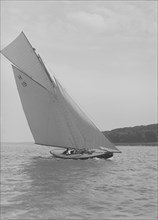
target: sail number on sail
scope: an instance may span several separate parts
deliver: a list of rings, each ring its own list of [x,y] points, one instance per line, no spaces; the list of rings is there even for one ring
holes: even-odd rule
[[[24,81],[23,80],[22,76],[20,75],[18,75],[18,79],[20,80],[23,87],[26,87],[27,85],[28,84]]]

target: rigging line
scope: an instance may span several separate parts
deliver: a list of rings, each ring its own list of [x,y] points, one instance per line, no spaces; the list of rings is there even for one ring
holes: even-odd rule
[[[102,136],[102,137],[106,139],[107,137],[104,135],[102,133],[98,127],[97,127],[93,121],[93,120],[90,119],[92,118],[87,112],[87,110],[85,114],[84,112],[86,110],[83,111],[80,107],[72,98],[67,92],[66,90],[63,92],[66,92],[66,94],[70,99],[70,101],[71,99],[74,103],[84,116],[85,117],[87,117],[85,118],[89,120],[89,121],[94,127]],[[111,141],[108,140],[110,143],[114,145]]]
[[[61,85],[60,86],[60,82],[59,84],[57,80],[54,76],[57,85],[58,87],[57,86],[60,96],[61,94],[62,100],[65,100],[66,102],[66,106],[63,108],[65,111],[64,110],[65,116],[66,119],[69,117],[67,115],[68,113],[71,118],[70,113],[71,113],[69,108],[69,104],[62,93],[64,92],[62,91],[63,89]],[[77,145],[76,141],[75,136],[74,137],[72,130],[73,132],[73,127],[77,129],[77,131],[80,135],[81,139],[82,137],[82,142],[84,142],[84,139],[79,129],[78,130],[78,126],[77,128],[74,122],[73,124],[73,120],[66,120],[67,125],[69,127],[69,131],[72,137],[74,142],[76,145],[77,147]]]
[[[54,85],[56,85],[55,83],[56,83],[55,77],[56,77],[56,74],[48,64],[48,63],[45,62],[45,61],[41,58],[41,56],[39,55],[43,65],[44,65],[44,67],[46,69],[47,73],[50,78],[50,79]],[[54,74],[51,76],[50,73]],[[52,79],[52,76],[53,76],[53,79]],[[46,63],[46,64],[45,63]],[[47,65],[46,64],[47,64]],[[46,67],[47,66],[47,67]]]
[[[56,83],[56,79],[54,78],[57,78],[56,75],[55,71],[51,69],[53,68],[50,67],[50,65],[48,65],[48,63],[44,62],[42,58],[42,61],[45,67],[47,69],[48,68],[47,72],[48,72],[50,77],[51,79],[54,83],[55,84]],[[49,72],[51,72],[53,75],[51,76]],[[51,77],[53,76],[53,80]],[[46,66],[45,63],[47,64]],[[48,71],[48,70],[49,70],[50,71]],[[46,67],[47,66],[47,68]]]
[[[87,117],[85,118],[89,120],[89,121],[94,127],[101,135],[105,140],[108,139],[106,135],[103,134],[100,130],[95,124],[93,121],[95,121],[93,120],[95,119],[91,120],[92,116],[88,114],[86,110],[85,112],[85,108],[84,111],[82,110],[79,104],[74,101],[74,100],[66,90],[64,87],[63,89],[63,87],[57,78],[55,73],[52,69],[51,71],[52,71],[54,75],[53,76],[55,81],[57,85],[59,84],[60,86],[66,94],[71,101],[74,102],[74,103],[76,106],[84,116],[85,117]],[[111,144],[115,147],[115,145],[112,141],[111,143],[111,140],[108,140],[110,143]]]
[[[54,77],[56,81],[56,84],[60,84],[59,85],[63,90],[66,94],[70,100],[70,101],[74,102],[74,103],[79,110],[88,121],[89,119],[89,121],[93,126],[100,134],[104,140],[108,141],[111,145],[113,145],[114,148],[115,146],[115,144],[109,140],[108,139],[106,136],[106,135],[103,134],[95,124],[90,118],[89,114],[86,113],[88,112],[84,113],[84,112],[80,107],[73,99],[69,94],[62,86],[60,82]]]
[[[84,116],[85,117],[91,122],[96,129],[100,132],[99,128],[96,126],[94,122],[90,119],[92,117],[86,112],[85,114],[84,112],[81,108],[78,103],[77,104],[74,100],[66,90],[66,88],[65,90],[61,84],[58,80],[56,80],[61,87],[62,88],[63,88],[63,89],[66,94],[70,99],[73,103],[74,102],[74,103],[76,106]]]
[[[66,107],[62,105],[62,113],[63,111],[65,121],[69,132],[71,137],[70,141],[73,146],[75,144],[76,147],[76,141],[72,132],[71,126],[69,120],[66,119],[68,119],[67,114],[67,108],[64,108]],[[56,83],[57,87],[60,97],[64,98],[63,97],[62,95],[58,84],[56,80]],[[62,98],[61,100],[60,104],[61,102],[60,107],[62,103],[63,103]]]
[[[55,84],[49,73],[49,72],[46,67],[46,65],[45,65],[43,60],[39,54],[37,56],[45,71],[49,79],[53,86],[54,88],[55,86]]]

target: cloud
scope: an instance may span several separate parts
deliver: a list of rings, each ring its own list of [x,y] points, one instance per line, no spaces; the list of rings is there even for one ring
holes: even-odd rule
[[[82,11],[78,11],[80,12],[70,14],[67,18],[73,23],[78,25],[78,29],[82,30],[83,27],[85,31],[91,31],[95,33],[115,32],[118,28],[118,18],[116,13],[109,9],[101,9],[101,7],[99,11],[99,9],[94,11],[93,10],[88,12]]]
[[[105,27],[105,21],[103,17],[103,16],[100,15],[95,13],[90,13],[83,11],[79,11],[79,12],[68,15],[68,19],[73,21],[74,22],[79,24],[80,25],[84,26],[86,28],[90,28],[97,31],[102,31]]]
[[[143,35],[152,35],[156,33],[156,21],[155,12],[154,8],[150,9],[150,10],[145,7],[147,5],[129,4],[124,3],[122,4],[114,4],[98,6],[92,7],[88,9],[84,10],[82,10],[71,13],[67,16],[68,20],[78,27],[78,30],[83,31],[92,31],[97,33],[114,34],[133,36],[138,35],[142,36]]]

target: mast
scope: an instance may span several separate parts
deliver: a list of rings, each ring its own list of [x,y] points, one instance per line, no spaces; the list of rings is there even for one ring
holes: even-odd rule
[[[38,54],[37,56],[43,67],[49,79],[53,86],[54,88],[55,86],[55,84],[50,75],[42,59],[40,55]]]

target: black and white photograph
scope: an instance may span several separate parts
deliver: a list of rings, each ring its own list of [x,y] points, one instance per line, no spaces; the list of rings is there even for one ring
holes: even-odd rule
[[[1,7],[1,79],[1,205],[0,219],[5,220],[135,220],[158,220],[158,183],[157,162],[158,158],[157,83],[157,28],[158,24],[157,20],[158,0],[59,0],[1,0]]]

